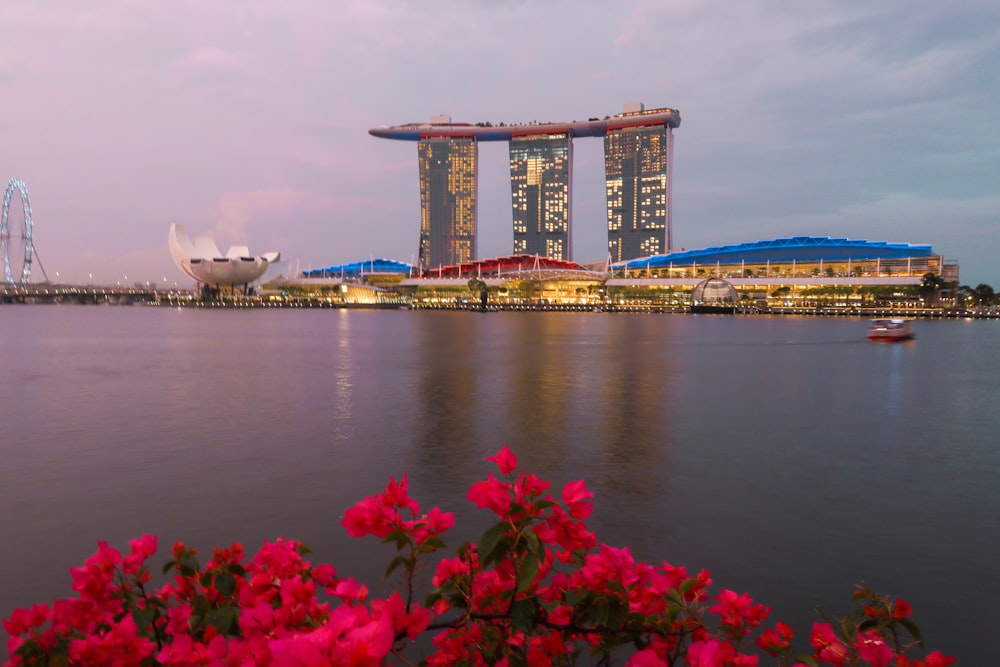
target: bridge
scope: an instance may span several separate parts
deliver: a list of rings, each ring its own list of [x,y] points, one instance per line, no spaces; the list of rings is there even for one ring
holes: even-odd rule
[[[40,283],[18,285],[0,284],[0,304],[117,304],[126,305],[134,303],[150,302],[167,295],[167,292],[149,288],[117,286],[82,285]]]

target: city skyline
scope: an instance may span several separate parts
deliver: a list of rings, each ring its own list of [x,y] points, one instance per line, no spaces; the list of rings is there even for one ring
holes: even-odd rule
[[[0,117],[0,176],[22,179],[32,200],[35,248],[49,276],[79,282],[185,281],[167,252],[166,231],[173,222],[229,245],[273,248],[302,269],[379,256],[415,263],[420,231],[419,189],[412,152],[366,134],[373,126],[449,113],[454,118],[509,123],[616,114],[626,100],[668,105],[684,112],[685,126],[676,136],[672,198],[673,246],[687,249],[805,234],[929,244],[962,264],[961,282],[1000,284],[996,256],[1000,205],[1000,136],[993,130],[1000,66],[1000,7],[976,0],[943,5],[896,0],[779,7],[757,0],[734,7],[720,2],[521,3],[390,3],[222,1],[211,6],[136,4],[113,0],[99,12],[62,0],[10,6],[0,32],[0,78],[9,101]],[[604,148],[595,140],[574,144],[571,257],[584,263],[607,257]],[[478,257],[506,256],[514,243],[508,146],[484,143],[479,147]]]

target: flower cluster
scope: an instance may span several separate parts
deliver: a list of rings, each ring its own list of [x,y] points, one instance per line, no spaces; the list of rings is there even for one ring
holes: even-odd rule
[[[449,557],[438,558],[429,582],[418,577],[418,566],[446,547],[441,535],[454,525],[454,516],[435,507],[425,513],[409,495],[406,476],[349,509],[341,522],[351,537],[374,536],[397,549],[385,576],[396,573],[403,585],[386,598],[370,598],[366,588],[354,579],[339,577],[332,566],[306,561],[307,549],[298,542],[282,539],[265,545],[248,561],[240,544],[217,550],[202,567],[196,550],[177,542],[163,571],[170,581],[154,588],[146,562],[158,548],[154,536],[131,541],[126,556],[104,542],[81,568],[71,568],[74,597],[15,611],[3,624],[8,637],[9,665],[168,665],[180,667],[245,665],[360,666],[415,662],[404,654],[419,636],[429,636],[419,663],[427,666],[484,665],[545,667],[574,664],[578,658],[604,665],[620,654],[629,666],[749,667],[768,654],[778,666],[865,665],[876,667],[945,667],[954,661],[937,651],[913,657],[923,643],[908,604],[859,588],[855,594],[856,611],[845,618],[816,622],[808,638],[810,652],[798,656],[792,647],[795,632],[785,623],[763,628],[770,610],[743,594],[724,589],[712,596],[708,572],[691,575],[683,567],[637,561],[627,549],[600,544],[586,526],[593,495],[582,480],[563,485],[559,500],[549,493],[550,484],[517,468],[517,458],[506,447],[490,458],[500,471],[471,486],[467,498],[496,517],[477,543],[464,543]],[[418,602],[421,584],[429,589]]]

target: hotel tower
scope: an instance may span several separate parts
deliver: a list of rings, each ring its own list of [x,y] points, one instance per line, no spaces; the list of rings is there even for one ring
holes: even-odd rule
[[[579,137],[604,137],[608,241],[608,253],[614,262],[667,252],[672,248],[671,201],[673,129],[680,126],[679,112],[667,108],[647,110],[639,103],[626,105],[623,113],[601,119],[558,123],[504,124],[456,124],[447,116],[436,116],[429,122],[371,129],[372,136],[418,142],[421,213],[419,267],[421,271],[476,260],[478,141],[508,141],[509,149],[514,254],[533,254],[559,259],[571,259],[572,219],[572,141]]]

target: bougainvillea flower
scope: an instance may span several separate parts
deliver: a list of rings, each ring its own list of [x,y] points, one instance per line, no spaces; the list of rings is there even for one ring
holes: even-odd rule
[[[517,466],[517,459],[506,444],[496,455],[484,458],[487,461],[495,462],[498,466],[501,473],[505,475],[513,472]]]

